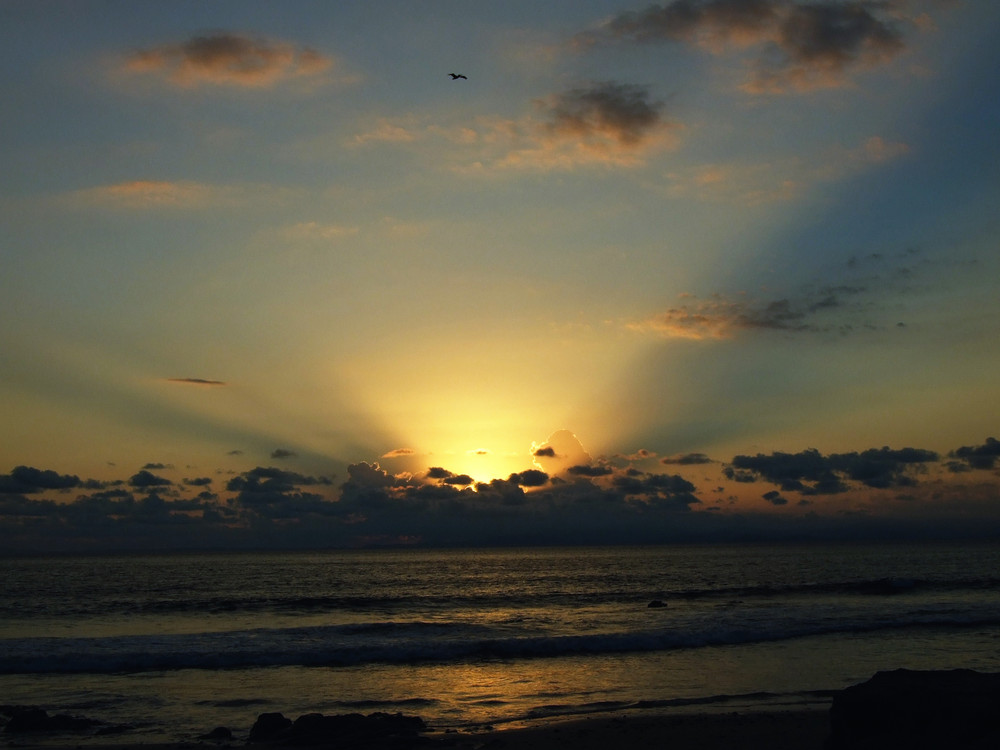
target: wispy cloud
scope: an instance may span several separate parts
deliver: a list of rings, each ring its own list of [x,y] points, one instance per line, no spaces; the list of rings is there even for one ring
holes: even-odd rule
[[[823,0],[819,2],[798,2],[794,0],[678,0],[618,14],[573,39],[578,48],[615,43],[679,43],[693,46],[715,56],[748,55],[742,62],[748,71],[739,88],[750,94],[778,94],[847,86],[856,72],[885,64],[901,53],[905,46],[898,3]]]
[[[266,88],[290,79],[317,76],[332,68],[333,60],[315,50],[283,41],[226,32],[217,32],[193,37],[183,42],[171,43],[133,52],[125,58],[123,65],[127,72],[157,76],[177,87],[192,88],[204,85],[249,88]]]
[[[653,333],[662,337],[696,340],[731,339],[750,331],[778,331],[795,333],[812,332],[832,332],[847,333],[855,329],[847,319],[851,314],[859,312],[862,305],[860,300],[867,290],[863,287],[842,285],[821,287],[809,294],[801,293],[795,297],[765,298],[753,298],[745,294],[728,297],[717,294],[707,299],[685,296],[683,303],[642,321],[628,325],[634,330]]]
[[[413,449],[409,448],[399,448],[397,449],[391,450],[381,456],[381,458],[397,458],[416,455],[417,452]]]
[[[202,378],[186,377],[181,378],[166,378],[167,382],[185,385],[204,386],[208,386],[212,387],[219,386],[225,386],[228,384],[224,381]]]
[[[133,180],[113,184],[82,189],[69,194],[64,198],[72,206],[99,207],[124,210],[203,210],[215,208],[231,208],[250,204],[284,202],[290,199],[295,191],[262,184],[221,185],[189,181]]]
[[[873,135],[855,147],[835,147],[813,157],[799,156],[756,163],[740,162],[705,164],[669,172],[665,175],[667,182],[666,192],[668,196],[752,206],[796,199],[815,185],[843,180],[903,157],[911,151],[907,144]]]
[[[650,154],[677,146],[682,125],[665,116],[663,103],[653,99],[646,87],[616,82],[601,82],[540,98],[532,102],[532,113],[517,119],[481,117],[472,122],[449,127],[420,121],[410,115],[394,120],[381,119],[369,130],[353,137],[352,145],[394,144],[400,146],[439,140],[449,146],[451,167],[459,172],[540,171],[566,171],[581,167],[635,167],[643,165]]]

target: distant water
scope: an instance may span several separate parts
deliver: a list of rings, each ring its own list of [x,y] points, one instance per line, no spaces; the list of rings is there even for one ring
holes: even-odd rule
[[[0,704],[32,705],[130,727],[122,738],[136,741],[189,740],[222,724],[244,738],[257,714],[275,710],[286,714],[397,711],[421,715],[435,727],[486,724],[624,708],[795,705],[828,699],[829,692],[862,680],[879,670],[969,668],[1000,672],[1000,545],[897,545],[737,546],[221,554],[0,559]]]

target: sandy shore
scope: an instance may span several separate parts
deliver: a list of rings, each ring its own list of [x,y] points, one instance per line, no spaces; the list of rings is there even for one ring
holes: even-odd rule
[[[426,736],[430,742],[415,744],[414,748],[470,750],[606,750],[610,747],[664,747],[673,750],[722,750],[727,748],[782,750],[821,750],[829,732],[828,710],[817,708],[766,712],[748,712],[685,714],[631,714],[594,716],[569,720],[556,720],[524,727],[458,732],[430,732]],[[52,738],[21,735],[16,740],[5,736],[0,743],[5,747],[35,750],[167,750],[203,750],[251,747],[266,749],[285,747],[266,743],[249,746],[238,740],[219,743],[208,742],[168,745],[120,742],[104,744],[94,740],[69,739],[64,742],[51,742]],[[390,743],[391,750],[401,750],[401,743]],[[364,750],[380,750],[366,742]],[[345,745],[333,741],[337,747],[347,749]]]
[[[829,715],[827,710],[813,709],[760,713],[675,714],[663,715],[631,715],[616,717],[594,717],[516,729],[500,730],[476,737],[484,750],[605,750],[610,747],[661,747],[679,750],[738,748],[749,750],[768,748],[772,750],[821,750],[829,732]]]

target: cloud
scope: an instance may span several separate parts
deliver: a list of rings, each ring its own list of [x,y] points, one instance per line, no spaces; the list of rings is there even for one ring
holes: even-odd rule
[[[663,103],[654,100],[645,86],[609,81],[576,88],[533,100],[533,113],[517,119],[481,117],[470,123],[448,128],[436,123],[423,123],[411,116],[392,121],[381,118],[372,130],[355,136],[350,144],[361,147],[378,143],[405,147],[418,142],[440,140],[448,147],[445,157],[455,172],[470,174],[516,171],[567,171],[584,167],[629,168],[642,166],[652,153],[677,146],[682,125],[665,117]]]
[[[136,488],[147,488],[171,486],[173,484],[171,480],[153,474],[149,471],[144,469],[131,476],[129,480],[129,485]]]
[[[440,466],[421,473],[392,475],[375,463],[361,462],[348,466],[348,479],[337,487],[329,477],[305,475],[274,467],[258,467],[234,476],[217,492],[208,491],[209,477],[185,479],[176,486],[144,469],[126,482],[82,482],[73,475],[21,466],[0,477],[0,545],[4,550],[29,551],[354,547],[378,544],[479,545],[658,543],[673,541],[893,538],[997,538],[1000,532],[996,477],[966,473],[929,472],[938,455],[922,448],[881,449],[825,455],[815,450],[739,456],[723,467],[725,476],[739,483],[771,482],[751,510],[734,496],[729,504],[704,504],[698,494],[728,492],[713,481],[701,490],[682,475],[644,471],[632,465],[617,466],[600,459],[573,464],[558,477],[533,468],[482,484]],[[951,461],[967,467],[966,459],[994,465],[998,441],[990,437],[981,445],[964,446],[950,453]],[[549,461],[583,450],[571,432],[559,431],[541,449]],[[698,467],[701,454],[682,454],[667,460]],[[71,488],[81,492],[72,500],[31,497],[45,491],[64,496]],[[818,495],[839,495],[817,503]]]
[[[702,453],[689,453],[675,456],[664,457],[660,459],[660,463],[664,465],[697,465],[713,463],[712,459]]]
[[[511,474],[506,481],[522,487],[540,487],[545,485],[549,480],[549,475],[545,472],[535,469],[528,469],[520,472]]]
[[[756,333],[777,332],[788,335],[853,335],[870,331],[893,331],[900,335],[907,327],[899,321],[900,309],[909,303],[896,297],[911,294],[915,280],[931,271],[932,265],[915,263],[915,249],[892,255],[872,255],[862,259],[850,258],[838,273],[832,271],[822,283],[807,282],[778,294],[753,296],[743,292],[729,295],[717,293],[706,298],[684,293],[676,305],[643,320],[626,322],[625,326],[631,330],[664,338],[709,341],[725,341]]]
[[[270,457],[273,459],[278,459],[278,460],[295,457],[297,454],[294,452],[284,449],[280,448],[276,448],[271,452]]]
[[[300,222],[287,227],[281,232],[284,238],[291,241],[328,241],[337,240],[357,235],[360,231],[360,227],[338,224],[310,222]]]
[[[953,451],[948,455],[961,460],[959,461],[970,469],[989,470],[995,467],[1000,456],[1000,441],[992,437],[988,437],[983,445],[977,446],[964,446]]]
[[[653,101],[646,87],[616,82],[602,82],[536,100],[535,105],[539,118],[527,124],[527,136],[514,143],[512,149],[495,163],[501,169],[569,169],[582,165],[597,165],[627,167],[640,166],[649,152],[675,146],[680,125],[663,117],[662,103]]]
[[[158,76],[175,87],[190,89],[204,85],[246,88],[267,88],[292,79],[316,77],[331,68],[334,60],[310,48],[298,46],[287,42],[220,31],[195,37],[183,42],[166,44],[134,52],[124,59],[124,69],[131,73]]]
[[[567,472],[574,467],[584,467],[590,465],[591,458],[575,435],[570,430],[558,430],[550,435],[546,441],[540,444],[533,443],[531,450],[535,466],[550,476],[556,476]]]
[[[814,186],[843,180],[904,157],[911,151],[906,143],[889,140],[880,136],[871,136],[856,146],[831,148],[818,155],[775,159],[759,163],[740,162],[705,164],[670,171],[665,176],[667,181],[665,193],[670,198],[690,198],[702,201],[754,206],[797,199]]]
[[[639,323],[629,325],[635,330],[652,332],[663,337],[699,340],[712,339],[730,339],[745,331],[764,330],[795,332],[829,330],[831,326],[822,324],[818,320],[822,312],[842,305],[841,297],[857,294],[860,290],[830,290],[829,294],[810,301],[794,301],[787,298],[757,301],[739,298],[730,300],[718,294],[707,300],[694,300],[667,310]]]
[[[15,467],[8,475],[0,475],[0,494],[30,494],[47,490],[58,490],[75,488],[81,485],[81,479],[75,475],[62,475],[50,470],[42,470],[32,467],[20,465]]]
[[[780,486],[782,490],[814,495],[843,493],[849,489],[847,480],[858,482],[867,487],[880,489],[912,486],[917,483],[911,474],[921,470],[926,464],[938,461],[938,453],[924,449],[906,448],[896,450],[884,448],[824,456],[813,448],[794,454],[776,452],[769,455],[759,454],[755,456],[737,455],[724,470],[725,477],[738,482],[753,482],[761,479]]]
[[[294,190],[262,184],[219,185],[189,181],[170,181],[141,179],[82,189],[68,194],[64,199],[71,207],[102,208],[120,210],[168,210],[201,211],[219,208],[236,208],[249,205],[271,205],[288,203],[296,194]]]
[[[185,378],[167,378],[167,382],[186,385],[205,386],[224,386],[229,385],[224,381],[208,379],[187,377]]]
[[[770,491],[763,494],[762,497],[773,505],[778,506],[787,505],[788,500],[782,496],[778,491]]]
[[[856,72],[886,64],[902,52],[905,46],[902,33],[890,3],[824,0],[819,2],[798,2],[791,0],[676,0],[668,3],[616,15],[592,30],[576,35],[574,45],[581,49],[611,43],[678,43],[692,46],[715,56],[740,56],[748,72],[739,87],[748,94],[781,94],[847,86]]]
[[[390,451],[382,455],[381,458],[395,458],[416,455],[416,450],[409,448],[398,448]]]

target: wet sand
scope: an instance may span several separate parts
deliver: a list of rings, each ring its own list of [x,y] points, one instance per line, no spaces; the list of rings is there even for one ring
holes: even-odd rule
[[[318,744],[313,748],[328,747],[349,750],[352,746],[372,750],[442,749],[469,750],[606,750],[610,748],[664,747],[673,750],[720,750],[738,747],[742,750],[821,750],[829,733],[829,712],[824,708],[780,711],[679,714],[623,714],[556,720],[515,728],[500,728],[445,732],[430,731],[415,743],[398,738],[384,742],[342,743],[333,738],[328,745]],[[111,742],[79,738],[54,741],[41,735],[21,735],[15,738],[0,736],[0,746],[38,750],[169,750],[205,750],[249,747],[263,749],[293,747],[302,750],[302,746],[265,743],[248,745],[240,738],[219,742],[163,744],[130,743],[124,738]]]
[[[634,748],[647,747],[662,747],[674,750],[710,750],[727,748],[785,750],[821,750],[829,734],[829,714],[827,710],[812,709],[806,710],[769,712],[648,715],[590,718],[508,730],[498,730],[489,735],[479,735],[484,750],[605,750],[612,747]]]

